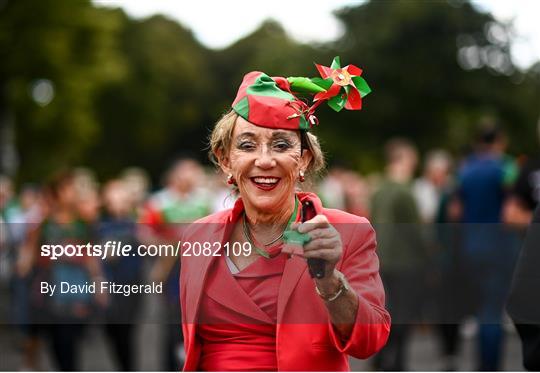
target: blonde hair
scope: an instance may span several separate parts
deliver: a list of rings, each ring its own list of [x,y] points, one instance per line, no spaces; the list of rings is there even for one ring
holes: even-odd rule
[[[233,110],[232,110],[222,116],[215,126],[209,138],[209,158],[218,167],[223,157],[229,153],[231,147],[232,137],[236,121],[239,115]],[[324,155],[317,137],[311,133],[301,131],[300,134],[303,146],[311,152],[312,158],[306,170],[306,176],[312,177],[317,175],[324,169],[325,165]]]

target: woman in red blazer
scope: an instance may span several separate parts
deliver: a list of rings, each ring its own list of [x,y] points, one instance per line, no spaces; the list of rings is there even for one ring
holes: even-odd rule
[[[204,218],[191,225],[182,236],[183,246],[180,286],[186,357],[184,370],[223,371],[338,371],[349,370],[348,357],[367,358],[383,347],[389,334],[390,318],[384,307],[384,292],[378,272],[375,233],[367,220],[341,211],[323,208],[316,194],[297,192],[297,184],[310,174],[318,171],[324,163],[321,149],[315,136],[306,131],[314,122],[313,109],[294,96],[295,82],[284,78],[271,78],[264,73],[253,72],[246,75],[233,104],[233,109],[218,122],[211,136],[212,153],[216,162],[228,176],[228,183],[235,187],[240,197],[233,208]],[[342,87],[350,83],[357,68],[348,66],[329,79]],[[319,99],[331,99],[329,85],[318,90],[327,95]],[[319,268],[307,263],[306,259],[319,261]],[[344,107],[354,109],[354,103]]]

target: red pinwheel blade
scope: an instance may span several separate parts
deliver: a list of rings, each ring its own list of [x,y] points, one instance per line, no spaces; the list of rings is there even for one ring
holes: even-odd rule
[[[323,79],[330,77],[333,71],[334,70],[328,67],[317,64],[315,64],[316,67],[320,74]]]
[[[360,110],[362,106],[361,97],[359,92],[356,88],[352,87],[349,91],[347,100],[345,104],[345,109],[350,110]]]
[[[315,101],[328,99],[333,97],[339,94],[341,88],[340,86],[336,84],[332,84],[332,85],[326,92],[322,92],[315,95],[314,100]]]
[[[360,76],[362,73],[362,69],[354,65],[348,65],[342,69],[346,70],[351,76]]]

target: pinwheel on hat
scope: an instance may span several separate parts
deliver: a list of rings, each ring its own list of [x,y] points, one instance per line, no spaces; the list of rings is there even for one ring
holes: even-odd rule
[[[330,107],[338,112],[344,108],[350,110],[360,110],[362,106],[362,98],[371,92],[371,90],[366,81],[361,76],[363,70],[354,65],[348,65],[341,68],[340,57],[336,55],[330,67],[315,64],[322,78],[313,78],[311,81],[324,88],[327,92],[316,93],[314,99],[315,103],[327,100]]]
[[[330,68],[315,64],[323,78],[291,77],[271,77],[264,73],[257,71],[251,72],[245,75],[232,106],[233,110],[239,115],[248,121],[258,126],[277,129],[308,130],[319,122],[314,114],[315,109],[322,103],[327,101],[330,107],[339,112],[344,107],[350,110],[361,110],[361,98],[369,93],[370,89],[364,79],[360,77],[362,70],[354,65],[349,65],[344,68],[340,67],[339,57],[335,57]],[[294,94],[314,94],[313,104],[309,105]]]

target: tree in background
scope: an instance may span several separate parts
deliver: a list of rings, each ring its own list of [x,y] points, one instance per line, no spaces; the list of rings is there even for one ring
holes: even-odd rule
[[[3,93],[0,103],[0,112],[7,113],[4,117],[12,117],[15,125],[15,142],[20,158],[19,178],[24,179],[42,177],[64,163],[82,163],[92,157],[88,151],[100,134],[100,127],[95,115],[94,100],[97,91],[103,83],[120,78],[125,72],[124,60],[117,47],[117,30],[121,23],[121,12],[94,8],[90,1],[52,0],[35,1],[23,0],[8,0],[3,2],[0,11],[0,89]],[[1,126],[8,126],[9,122],[4,120]]]
[[[102,89],[96,101],[96,110],[102,130],[99,140],[95,142],[93,150],[93,164],[107,174],[113,174],[126,165],[136,165],[149,169],[156,175],[166,168],[167,164],[175,154],[190,151],[198,153],[205,145],[205,139],[207,132],[205,125],[214,114],[208,110],[213,106],[215,92],[220,86],[218,77],[210,67],[211,59],[210,52],[201,46],[190,31],[177,23],[162,16],[155,16],[141,21],[124,18],[122,29],[118,36],[120,43],[119,51],[129,62],[127,74],[121,80],[113,82]]]
[[[539,115],[540,89],[539,64],[523,73],[514,67],[510,54],[513,35],[511,27],[496,21],[490,14],[480,12],[467,1],[435,2],[370,1],[337,11],[345,27],[345,35],[334,43],[307,45],[291,39],[277,22],[269,20],[248,36],[221,50],[208,50],[197,41],[190,30],[163,16],[139,20],[130,19],[121,11],[95,7],[88,1],[51,1],[7,0],[0,11],[0,98],[0,113],[11,113],[14,123],[16,144],[21,160],[18,177],[22,180],[38,180],[65,162],[93,166],[101,177],[110,176],[126,166],[143,166],[156,178],[175,155],[188,152],[205,160],[204,148],[209,130],[230,104],[243,75],[250,70],[261,70],[271,75],[292,76],[317,76],[313,62],[328,64],[334,55],[341,55],[342,61],[362,67],[374,93],[366,98],[362,113],[346,112],[338,117],[330,116],[330,109],[322,106],[317,113],[322,125],[315,130],[321,137],[330,159],[347,160],[350,166],[365,172],[382,168],[381,142],[393,136],[406,136],[415,140],[421,152],[437,146],[457,152],[470,141],[475,125],[485,116],[496,118],[508,129],[512,153],[529,153],[537,149],[534,125]],[[52,86],[55,94],[46,101]]]
[[[391,136],[406,136],[414,140],[421,150],[437,147],[445,147],[456,152],[470,141],[478,120],[487,115],[497,118],[510,129],[513,137],[520,145],[513,150],[531,150],[531,141],[527,134],[533,130],[540,95],[523,96],[530,82],[515,69],[510,57],[511,31],[508,26],[498,22],[489,14],[480,12],[468,2],[449,2],[437,1],[419,2],[371,1],[362,5],[339,10],[336,15],[345,23],[345,34],[334,46],[344,61],[356,61],[364,67],[366,76],[375,93],[366,99],[364,112],[360,115],[349,113],[339,117],[350,124],[330,128],[334,140],[329,143],[337,155],[355,158],[357,166],[367,169],[383,165],[378,145]],[[355,149],[343,155],[342,149]],[[515,84],[516,79],[521,80],[522,84]]]

